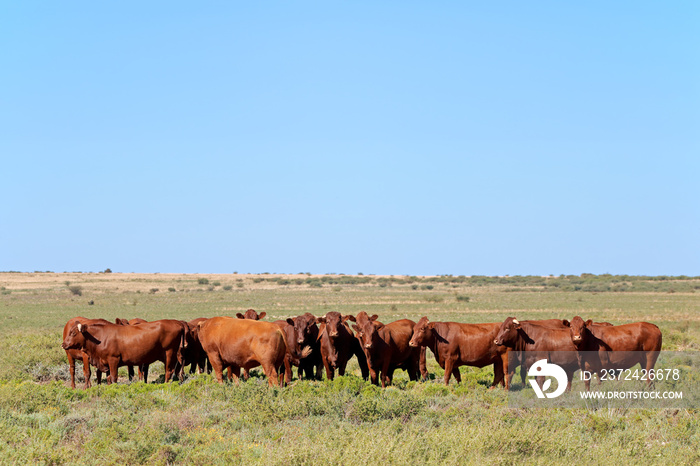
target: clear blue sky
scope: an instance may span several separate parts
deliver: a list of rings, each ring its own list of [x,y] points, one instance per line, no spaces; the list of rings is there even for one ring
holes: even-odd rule
[[[0,196],[0,270],[16,270],[225,273],[238,272],[510,275],[599,273],[700,275],[700,2],[395,2],[4,2],[0,5]]]

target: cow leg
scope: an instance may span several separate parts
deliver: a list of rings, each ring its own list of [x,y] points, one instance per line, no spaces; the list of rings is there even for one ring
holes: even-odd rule
[[[504,374],[502,362],[499,358],[494,364],[494,379],[491,388],[496,388],[499,383],[503,385]]]
[[[368,363],[366,357],[364,353],[360,351],[360,353],[356,353],[356,355],[363,379],[363,380],[367,380],[369,376],[369,368]]]
[[[567,383],[566,392],[571,391],[572,384],[574,372],[567,372]],[[587,385],[591,384],[589,383],[591,382],[587,381]],[[589,389],[589,385],[585,388]]]
[[[232,366],[228,366],[227,373],[227,378],[229,382],[232,382],[233,380],[233,371]],[[236,383],[238,383],[238,374],[236,377]]]
[[[645,365],[648,375],[651,370],[653,370],[659,355],[659,351],[646,351],[646,357],[643,365]],[[649,376],[647,378],[647,385],[650,387],[654,385],[654,383]]]
[[[98,369],[96,369],[96,376],[97,384],[100,385],[101,385],[102,379],[102,371]]]
[[[426,355],[427,349],[425,346],[421,346],[420,348],[419,365],[419,369],[421,377],[423,381],[427,380],[429,375],[427,370]]]
[[[143,382],[147,384],[147,381],[149,369],[149,365],[147,364],[145,364],[140,366],[140,370],[142,371],[143,378]]]
[[[128,367],[127,365],[128,374],[128,378],[130,382],[133,380],[134,376],[134,372],[133,365],[129,365]]]
[[[75,383],[75,360],[66,350],[66,355],[68,360],[71,384],[71,388],[75,389],[76,388]]]
[[[118,381],[118,360],[113,358],[113,359],[109,360],[108,363],[110,371],[109,378],[110,382],[116,384]]]
[[[383,364],[381,368],[380,376],[382,384],[382,388],[385,388],[388,384],[392,383],[391,382],[389,374],[390,358],[391,360],[390,355],[387,355]]]
[[[249,371],[247,368],[243,368],[243,377],[244,381],[246,381],[248,380],[250,376]]]
[[[287,354],[286,353],[284,360],[285,382],[286,385],[289,385],[291,382],[292,376],[291,359],[291,355]]]
[[[444,378],[444,383],[446,386],[449,385],[449,381],[454,369],[454,360],[450,358],[449,358],[445,360],[444,371],[445,369]]]
[[[369,371],[370,379],[371,383],[375,385],[379,385],[378,380],[378,375],[376,371],[371,367],[370,366]]]
[[[239,385],[240,371],[240,366],[236,365],[232,365],[228,366],[228,377],[229,381],[233,381],[237,386]]]
[[[326,372],[326,376],[328,380],[333,380],[334,376],[334,372],[331,368],[329,363],[325,357],[323,359],[323,364]],[[340,373],[341,376],[344,373]]]
[[[218,354],[208,355],[209,359],[217,380],[221,384],[223,384],[223,362]]]
[[[315,376],[316,380],[322,380],[323,361],[319,361],[316,366],[316,374]]]

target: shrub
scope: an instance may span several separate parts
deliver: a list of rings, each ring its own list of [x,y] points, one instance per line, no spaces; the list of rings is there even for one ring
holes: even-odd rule
[[[223,285],[223,290],[228,291],[232,290],[233,287],[230,285],[225,285],[224,287]]]
[[[244,283],[242,282],[237,282],[236,285],[238,288],[242,288],[244,287]]]
[[[105,269],[103,273],[107,274],[108,273],[112,273],[111,269],[110,268],[106,268],[108,269]]]
[[[74,286],[69,286],[68,288],[72,295],[82,296],[82,287],[78,285],[72,285]]]
[[[413,284],[412,286],[411,284],[411,289],[416,290],[418,289],[419,285],[415,284]]]
[[[176,292],[176,289],[172,287],[169,287],[168,290],[170,292]]]
[[[149,291],[150,294],[154,294],[158,292],[160,290],[157,288],[151,288]]]
[[[470,297],[465,295],[457,295],[456,297],[457,301],[465,302],[469,302],[470,301]]]
[[[209,284],[209,280],[206,278],[199,278],[198,280],[198,284],[202,285],[206,285]]]
[[[220,286],[222,284],[218,281],[216,281],[211,284],[216,287],[216,286]]]

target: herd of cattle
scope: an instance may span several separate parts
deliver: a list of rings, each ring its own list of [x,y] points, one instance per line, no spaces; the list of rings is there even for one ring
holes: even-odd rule
[[[523,380],[527,369],[544,356],[567,372],[570,387],[575,371],[582,368],[594,374],[604,369],[627,369],[639,363],[647,371],[653,369],[662,344],[662,334],[656,325],[644,322],[616,325],[574,317],[571,321],[555,319],[519,321],[511,316],[501,323],[470,324],[451,322],[431,322],[424,316],[417,323],[405,318],[385,325],[363,311],[354,316],[331,312],[320,318],[309,313],[293,318],[271,322],[261,321],[267,313],[250,310],[233,317],[198,318],[188,322],[168,319],[148,322],[142,319],[116,319],[115,323],[102,319],[72,318],[64,327],[62,348],[66,351],[70,367],[71,385],[75,389],[75,360],[82,360],[86,387],[90,387],[90,365],[96,367],[98,384],[104,372],[109,382],[116,383],[120,366],[128,366],[130,381],[134,375],[133,366],[137,366],[139,379],[147,383],[149,365],[157,361],[164,362],[166,383],[174,376],[182,380],[184,367],[190,364],[190,373],[214,370],[217,380],[221,383],[226,369],[228,379],[238,381],[241,368],[246,379],[251,368],[261,366],[271,386],[292,382],[292,366],[298,367],[298,378],[321,379],[323,367],[328,379],[333,379],[336,371],[342,376],[350,359],[356,357],[363,378],[383,387],[390,385],[396,368],[406,370],[410,379],[427,378],[426,348],[430,348],[440,366],[445,370],[444,383],[448,384],[452,375],[461,382],[459,367],[463,365],[482,367],[493,365],[494,375],[492,386],[502,385],[508,390],[515,367],[520,366]]]

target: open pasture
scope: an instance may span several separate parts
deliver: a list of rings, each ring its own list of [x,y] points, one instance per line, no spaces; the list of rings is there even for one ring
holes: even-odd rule
[[[618,409],[578,410],[530,410],[509,408],[503,390],[488,390],[493,370],[462,367],[463,384],[442,386],[442,372],[428,350],[429,382],[410,382],[404,371],[397,371],[393,387],[383,390],[363,381],[353,360],[348,376],[331,381],[295,381],[292,387],[272,390],[256,369],[248,382],[219,386],[210,375],[197,375],[181,383],[127,383],[125,367],[120,370],[120,384],[86,390],[68,388],[68,366],[60,343],[64,323],[73,316],[113,318],[178,319],[234,314],[250,308],[266,312],[268,321],[310,312],[318,316],[332,310],[351,315],[363,310],[387,323],[404,317],[416,321],[425,314],[433,321],[499,322],[512,315],[520,319],[571,318],[575,315],[619,324],[640,321],[654,322],[663,331],[663,350],[700,350],[700,277],[569,276],[563,277],[387,277],[356,275],[214,275],[71,273],[1,273],[0,278],[0,344],[0,461],[52,463],[105,461],[111,463],[197,464],[262,462],[275,464],[374,463],[510,463],[523,460],[544,463],[594,462],[696,464],[700,459],[700,414],[695,411]],[[150,379],[159,382],[163,364],[153,364]]]

